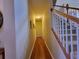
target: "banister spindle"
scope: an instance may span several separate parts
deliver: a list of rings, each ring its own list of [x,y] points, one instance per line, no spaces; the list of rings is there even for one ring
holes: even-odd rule
[[[69,53],[68,42],[68,27],[67,29],[68,23],[68,19],[67,17],[65,24],[66,22],[66,52]],[[67,3],[66,7],[67,13],[68,15],[68,9],[69,5]]]
[[[68,34],[67,30],[68,32],[67,26],[68,22],[67,24],[67,20],[65,21],[66,25],[65,24],[66,32],[66,52],[69,53],[68,46]]]
[[[64,18],[63,17],[61,18],[62,22],[62,42],[64,48],[65,46],[64,35]]]
[[[60,39],[60,16],[58,15],[57,25],[58,31],[58,36]],[[60,40],[61,42],[61,39]]]
[[[55,24],[55,30],[57,35],[58,35],[58,31],[57,27],[58,27],[57,21],[58,19],[58,15],[56,15]]]
[[[79,59],[79,24],[77,24],[77,31],[76,29],[77,37],[77,59]]]
[[[61,29],[62,24],[61,26],[62,21],[60,17],[59,24],[60,22],[60,41],[62,44],[62,37],[61,39],[62,34],[61,36],[62,27]]]
[[[77,59],[79,59],[79,24],[76,24],[76,29],[77,27],[76,31],[77,39]],[[79,10],[75,10],[77,11],[77,16],[79,19]]]
[[[72,21],[70,21],[70,34],[71,46],[71,59],[74,59],[74,56],[73,45],[72,33]]]
[[[57,15],[53,14],[53,27],[55,31],[55,24],[56,16]]]
[[[57,18],[56,14],[54,14],[54,18],[53,23],[54,21],[53,25],[54,23],[54,30],[56,33],[56,18]]]

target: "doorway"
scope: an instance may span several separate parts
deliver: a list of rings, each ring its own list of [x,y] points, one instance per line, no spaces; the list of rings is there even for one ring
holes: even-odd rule
[[[36,29],[36,37],[41,37],[42,35],[42,18],[37,18],[35,19]]]

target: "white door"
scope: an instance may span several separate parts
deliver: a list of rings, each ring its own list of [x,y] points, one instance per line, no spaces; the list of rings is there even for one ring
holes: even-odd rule
[[[36,28],[36,36],[39,37],[37,36],[42,36],[42,18],[37,19],[35,20]]]

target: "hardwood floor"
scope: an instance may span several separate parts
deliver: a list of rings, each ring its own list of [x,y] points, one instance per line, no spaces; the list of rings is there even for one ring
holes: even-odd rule
[[[43,37],[37,37],[33,50],[31,55],[30,59],[52,59],[52,58],[47,48],[43,39],[41,38]]]

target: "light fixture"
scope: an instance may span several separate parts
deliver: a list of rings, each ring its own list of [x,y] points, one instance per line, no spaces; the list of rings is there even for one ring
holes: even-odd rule
[[[36,16],[36,20],[37,19],[43,18],[40,16]]]

